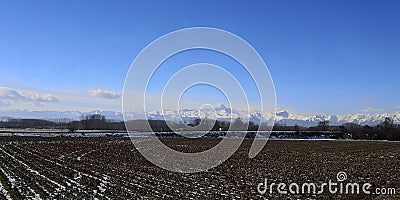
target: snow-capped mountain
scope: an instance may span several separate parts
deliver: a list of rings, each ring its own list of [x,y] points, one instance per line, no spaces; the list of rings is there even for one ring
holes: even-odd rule
[[[392,114],[362,114],[340,115],[308,115],[293,114],[286,111],[278,111],[275,118],[275,123],[284,124],[290,126],[297,124],[297,125],[309,127],[310,126],[314,126],[318,124],[318,122],[325,120],[329,120],[329,125],[341,125],[345,123],[353,123],[363,125],[376,125],[383,121],[387,117],[391,117],[395,123],[400,123],[400,112]]]
[[[290,126],[298,125],[308,127],[317,125],[319,121],[329,120],[329,125],[341,125],[345,123],[354,123],[362,125],[376,125],[383,121],[385,117],[389,117],[393,118],[395,123],[400,123],[400,113],[390,114],[363,114],[341,115],[304,115],[292,113],[285,110],[281,110],[276,113],[275,118],[275,123]],[[259,124],[261,117],[265,120],[272,120],[272,114],[264,114],[260,112],[255,112],[247,113],[246,111],[231,109],[221,104],[213,109],[205,109],[201,110],[200,115],[198,110],[192,109],[185,109],[180,111],[179,115],[177,111],[164,111],[164,113],[158,112],[151,112],[147,113],[148,119],[157,119],[161,120],[163,119],[172,120],[182,118],[183,121],[189,121],[198,118],[199,116],[203,118],[207,115],[207,118],[229,121],[231,118],[235,119],[239,117],[244,120],[248,120]]]
[[[259,123],[261,118],[267,120],[271,120],[273,116],[271,113],[252,112],[248,113],[245,111],[232,109],[222,104],[218,104],[214,109],[210,108],[205,108],[200,111],[196,109],[183,109],[179,111],[173,110],[155,111],[147,112],[146,115],[148,119],[159,120],[181,120],[188,122],[200,117],[203,118],[216,119],[226,121],[240,117],[241,119]],[[392,117],[395,123],[400,123],[400,112],[392,114],[363,114],[341,115],[303,115],[294,113],[284,110],[279,110],[275,116],[275,123],[290,126],[296,125],[308,127],[317,125],[319,121],[329,120],[331,125],[340,125],[349,122],[364,125],[375,125],[383,121],[385,117]],[[105,116],[106,119],[122,121],[124,119],[122,112],[108,111],[93,111],[89,112],[71,111],[60,112],[58,111],[39,111],[17,110],[15,111],[0,111],[0,120],[6,120],[10,118],[33,118],[48,119],[52,120],[56,119],[73,120],[78,120],[87,115],[98,114]],[[126,119],[144,119],[144,115],[136,112],[124,113],[126,114]]]
[[[220,104],[212,108],[205,108],[200,111],[196,109],[183,109],[179,111],[166,110],[162,113],[158,111],[150,112],[146,113],[148,119],[161,120],[165,119],[167,120],[176,121],[181,119],[185,122],[190,122],[197,118],[202,118],[215,119],[223,121],[230,121],[233,119],[240,118],[245,121],[250,121],[254,122],[258,124],[261,119],[268,120],[272,119],[273,114],[264,114],[264,115],[260,112],[252,112],[248,113],[247,111],[232,109],[222,104]]]

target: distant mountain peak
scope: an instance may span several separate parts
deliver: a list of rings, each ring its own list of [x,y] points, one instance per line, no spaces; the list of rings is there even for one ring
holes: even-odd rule
[[[216,103],[215,109],[225,110],[228,108],[222,103],[218,103],[217,105]]]
[[[359,114],[337,115],[303,115],[283,110],[276,112],[275,119],[275,123],[290,126],[296,125],[308,127],[318,125],[318,122],[325,120],[329,120],[331,125],[341,125],[349,122],[364,125],[376,125],[383,121],[385,117],[391,117],[397,125],[400,123],[400,112],[392,114]],[[171,110],[166,110],[163,112],[157,111],[147,112],[146,115],[148,119],[154,119],[161,120],[165,119],[190,121],[199,117],[206,116],[209,118],[227,121],[240,117],[244,120],[249,120],[258,123],[261,119],[268,120],[272,119],[274,113],[262,113],[257,111],[249,113],[243,110],[238,110],[229,108],[223,104],[219,104],[213,109],[203,109],[201,115],[199,116],[199,109],[183,109],[179,112]],[[22,110],[0,111],[0,119],[18,118],[43,119],[65,119],[78,120],[83,116],[95,114],[99,114],[104,116],[108,119],[122,121],[124,118],[122,112],[100,110],[96,110],[88,112],[74,111],[32,111],[24,109]],[[131,112],[125,112],[125,119],[129,120],[134,119],[144,119],[143,113]]]
[[[284,110],[280,111],[275,114],[278,116],[280,116],[284,118],[289,118],[289,112],[288,112]]]

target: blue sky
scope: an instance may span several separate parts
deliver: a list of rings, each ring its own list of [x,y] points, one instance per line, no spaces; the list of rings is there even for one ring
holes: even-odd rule
[[[180,1],[10,1],[1,1],[0,12],[0,88],[0,110],[15,109],[50,110],[92,109],[120,110],[122,89],[125,77],[131,63],[139,52],[150,42],[167,33],[184,28],[202,26],[219,28],[229,31],[245,39],[256,49],[266,62],[275,84],[278,106],[301,113],[310,114],[382,113],[387,112],[392,113],[400,110],[400,95],[397,91],[399,86],[400,60],[399,56],[400,48],[400,1],[377,1]],[[194,62],[208,58],[215,58],[212,62],[225,64],[230,62],[204,52],[200,56],[192,55],[176,63]],[[198,89],[193,95],[206,93],[207,89]],[[167,77],[169,73],[160,73],[160,82]],[[239,69],[232,72],[240,74]],[[247,82],[244,75],[243,83]]]

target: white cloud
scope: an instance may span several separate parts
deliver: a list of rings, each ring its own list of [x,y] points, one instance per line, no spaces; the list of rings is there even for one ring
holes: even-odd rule
[[[21,102],[43,103],[48,102],[59,102],[59,99],[56,98],[49,94],[43,94],[31,92],[21,91],[14,89],[6,87],[0,87],[0,100],[2,104],[8,105],[12,103]]]
[[[122,95],[119,93],[111,91],[101,89],[98,89],[94,90],[89,90],[89,95],[94,96],[96,96],[108,99],[117,99],[121,97]]]
[[[366,113],[375,112],[381,112],[384,110],[381,108],[376,108],[368,107],[365,109],[361,111],[364,112],[368,112]]]

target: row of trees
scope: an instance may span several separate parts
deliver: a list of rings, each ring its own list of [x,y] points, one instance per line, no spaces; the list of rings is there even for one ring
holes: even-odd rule
[[[375,139],[394,140],[400,140],[400,125],[395,124],[392,118],[386,118],[381,123],[375,126],[361,125],[353,123],[346,123],[340,126],[330,126],[327,120],[319,122],[317,126],[312,127],[292,126],[288,126],[276,124],[273,128],[273,131],[293,131],[298,135],[303,134],[311,134],[315,135],[324,134],[328,134],[336,138],[368,139],[377,140]],[[203,119],[197,118],[186,124],[179,122],[167,122],[163,120],[136,120],[128,121],[126,125],[128,126],[129,130],[145,131],[168,132],[179,130],[187,130],[200,131],[204,130],[219,131],[236,130],[244,130],[253,131],[259,130],[259,125],[252,122],[246,122],[239,118],[236,119],[231,123],[225,121],[213,120],[207,118]],[[80,129],[92,129],[115,130],[126,130],[124,122],[111,122],[106,120],[104,116],[98,115],[90,115],[81,120],[68,123],[66,127],[72,131]],[[260,130],[270,130],[271,127],[261,125]]]
[[[247,130],[252,131],[258,130],[258,125],[252,122],[248,122],[248,124],[244,122],[239,118],[235,119],[233,123],[225,122],[227,121],[212,120],[207,118],[203,119],[198,118],[191,121],[186,124],[181,122],[175,122],[169,121],[168,123],[163,120],[133,120],[127,122],[128,130],[143,131],[167,132],[170,131],[183,131],[187,130],[194,131],[219,131],[238,130],[245,130],[248,126]]]
[[[40,129],[69,129],[70,131],[81,130],[125,130],[125,126],[123,122],[118,122],[107,120],[104,116],[97,114],[93,114],[95,115],[82,116],[80,120],[76,121],[58,120],[53,121],[42,119],[9,119],[4,121],[0,121],[0,128],[19,129],[25,129],[29,128]]]
[[[3,128],[16,128],[20,129],[33,128],[39,129],[50,128],[56,129],[65,128],[67,123],[63,123],[61,122],[59,123],[51,121],[39,119],[9,119],[6,121],[0,121],[0,127]]]
[[[76,130],[125,130],[125,125],[123,122],[119,122],[111,121],[106,120],[105,116],[97,114],[93,114],[95,115],[90,115],[82,117],[83,118],[79,121],[74,121],[70,122],[67,124],[67,128],[72,132]]]
[[[355,139],[361,139],[382,140],[393,140],[400,141],[400,126],[399,124],[395,124],[392,118],[387,118],[376,126],[372,126],[364,125],[366,126],[361,126],[357,124],[350,123],[346,124],[345,125],[348,131],[352,134],[352,138]]]
[[[317,126],[313,127],[303,127],[296,125],[295,126],[275,125],[273,130],[278,131],[294,131],[298,134],[307,132],[311,132],[314,134],[318,134],[327,133],[332,135],[336,138],[345,138],[349,137],[353,139],[359,139],[382,140],[393,140],[400,141],[400,124],[395,124],[393,119],[387,116],[382,122],[375,126],[364,125],[364,126],[354,123],[346,123],[342,125],[338,126],[330,126],[328,121],[320,121]]]
[[[289,126],[276,124],[273,128],[274,131],[294,131],[296,135],[307,134],[328,134],[333,135],[337,138],[368,139],[400,140],[400,125],[394,123],[392,118],[387,117],[382,122],[375,126],[361,125],[353,123],[346,123],[340,126],[330,126],[328,121],[320,121],[316,127]],[[179,122],[167,122],[163,120],[136,120],[128,121],[126,124],[130,130],[145,131],[168,132],[179,130],[191,130],[198,131],[207,130],[216,131],[239,130],[243,130],[247,128],[248,131],[265,130],[270,130],[271,127],[261,124],[261,127],[253,122],[246,122],[239,118],[236,119],[231,123],[224,121],[197,118],[186,124]],[[82,117],[81,120],[69,122],[56,122],[38,119],[12,119],[0,122],[0,128],[41,128],[68,129],[72,132],[78,130],[115,130],[126,131],[125,122],[108,121],[104,116],[97,114]]]

